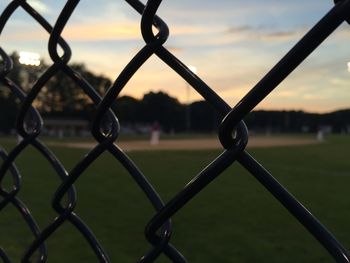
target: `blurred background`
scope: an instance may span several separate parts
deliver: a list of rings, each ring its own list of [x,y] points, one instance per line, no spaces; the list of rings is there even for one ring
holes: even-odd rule
[[[350,181],[350,164],[348,160],[350,143],[350,85],[349,25],[344,23],[274,91],[251,113],[245,118],[251,137],[248,146],[249,152],[328,227],[345,246],[350,248],[350,200],[347,194]],[[332,0],[284,1],[193,0],[163,1],[158,14],[169,25],[170,37],[164,46],[181,60],[232,107],[282,58],[304,34],[334,6]],[[112,106],[121,124],[121,134],[116,143],[128,153],[166,202],[185,186],[189,181],[219,155],[222,148],[216,136],[218,126],[221,121],[216,111],[187,83],[157,57],[153,55],[133,77]],[[235,163],[173,218],[174,230],[172,241],[190,262],[332,262],[331,257],[281,205],[245,170]],[[105,153],[85,171],[76,184],[78,195],[77,212],[91,228],[104,246],[113,262],[134,262],[150,248],[144,237],[144,227],[156,212],[127,172],[111,155]],[[62,35],[72,49],[71,67],[82,75],[103,96],[125,66],[144,45],[140,30],[140,16],[124,1],[80,1]],[[96,143],[90,133],[90,124],[95,112],[95,106],[79,87],[62,73],[58,73],[48,81],[33,104],[43,116],[44,126],[40,137],[58,157],[69,172]],[[5,26],[0,38],[0,45],[13,60],[15,68],[7,75],[28,93],[35,82],[52,63],[47,50],[49,35],[30,17],[19,8]],[[24,181],[19,197],[24,200],[41,228],[51,223],[55,217],[50,201],[61,182],[53,169],[33,147],[27,147],[15,161]],[[67,222],[48,240],[49,262],[97,262],[83,237]],[[17,262],[33,238],[14,207],[8,205],[0,213],[0,246]],[[15,123],[20,103],[6,87],[0,83],[0,143],[9,153],[21,138],[16,137]],[[60,0],[27,0],[53,25],[66,2]],[[12,187],[11,176],[5,176],[1,187]],[[1,0],[0,7],[1,12],[11,1]],[[163,256],[156,262],[170,262]]]

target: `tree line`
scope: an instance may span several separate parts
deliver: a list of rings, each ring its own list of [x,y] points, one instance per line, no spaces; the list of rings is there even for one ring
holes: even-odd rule
[[[135,127],[142,125],[151,125],[157,121],[165,132],[182,132],[186,131],[197,132],[215,132],[221,120],[217,112],[205,101],[194,102],[189,105],[183,104],[176,99],[163,92],[149,92],[139,99],[128,96],[117,97],[112,107],[122,126]],[[267,111],[261,110],[252,112],[244,119],[250,130],[261,132],[315,132],[323,126],[331,126],[335,132],[350,131],[350,110],[342,110],[325,114],[308,113],[301,111]],[[33,104],[45,118],[57,118],[82,119],[91,120],[95,107],[92,102],[79,86],[63,73],[59,72],[48,81]],[[23,65],[18,62],[18,54],[14,52],[11,56],[15,66],[8,76],[28,93],[37,78],[50,66],[43,62],[37,67]],[[8,89],[0,83],[0,132],[9,133],[15,126],[15,120],[20,103]],[[102,75],[97,75],[88,70],[85,64],[70,64],[73,69],[84,77],[96,90],[102,96],[111,85],[111,80]]]
[[[44,85],[33,104],[39,111],[44,118],[65,118],[88,119],[94,109],[94,105],[87,95],[84,93],[78,85],[62,72],[58,72]],[[35,82],[50,66],[42,60],[39,66],[32,66],[19,63],[19,54],[15,52],[10,55],[13,62],[13,68],[7,76],[27,93],[29,92]],[[11,93],[7,87],[0,83],[0,131],[5,132],[9,132],[14,126],[17,113],[20,106],[19,100]],[[111,85],[111,80],[102,75],[97,75],[88,70],[84,64],[75,63],[70,66],[90,83],[95,88],[98,93],[102,95]]]
[[[250,129],[258,132],[261,131],[265,131],[286,133],[293,132],[310,132],[314,133],[321,129],[332,129],[333,132],[338,133],[347,132],[345,133],[350,133],[350,109],[345,109],[327,113],[310,113],[302,111],[266,111],[264,110],[254,111],[245,118],[247,124]]]

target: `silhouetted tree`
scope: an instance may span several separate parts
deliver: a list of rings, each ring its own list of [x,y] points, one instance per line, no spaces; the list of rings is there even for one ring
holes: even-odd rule
[[[215,110],[208,102],[204,101],[199,101],[191,104],[190,105],[191,127],[191,131],[208,132],[216,131],[220,121],[219,118],[219,114]]]
[[[165,131],[179,131],[184,130],[185,124],[185,115],[184,106],[180,104],[178,100],[169,96],[166,93],[160,92],[157,93],[151,92],[146,94],[145,94],[143,98],[140,103],[140,113],[139,111],[140,120],[149,123],[159,122]]]
[[[191,131],[202,132],[210,132],[216,130],[220,122],[218,113],[205,101],[194,102],[188,106],[181,103],[176,99],[163,92],[148,92],[140,101],[127,95],[116,99],[113,108],[122,125],[133,125],[144,124],[151,125],[155,122],[159,123],[165,132],[173,131],[180,132],[186,130],[186,112],[189,106],[191,124]],[[250,130],[261,131],[294,132],[300,132],[306,127],[309,132],[315,132],[322,126],[327,125],[332,126],[334,131],[339,132],[350,130],[350,110],[343,110],[325,114],[306,113],[302,111],[268,111],[260,110],[252,112],[244,118]],[[95,107],[89,98],[78,85],[62,72],[58,72],[43,87],[33,104],[46,117],[92,118]],[[18,54],[14,52],[11,56],[14,63],[13,69],[8,76],[28,93],[34,83],[49,66],[43,62],[37,67],[21,65],[18,61]],[[19,101],[5,86],[0,84],[0,131],[7,132],[14,128],[15,119],[19,105]],[[111,80],[101,75],[97,75],[88,70],[84,65],[75,63],[70,65],[74,70],[87,80],[100,95],[104,95],[106,91],[111,85]]]
[[[128,124],[135,124],[139,122],[142,122],[142,120],[139,115],[140,115],[141,110],[140,109],[140,101],[132,97],[128,96],[123,96],[116,99],[116,103],[113,105],[113,109],[121,123],[123,124],[127,123]]]
[[[57,72],[42,88],[33,104],[43,116],[50,117],[89,118],[94,108],[92,102],[84,92],[79,85],[75,84],[75,82],[62,72]],[[34,66],[24,65],[19,63],[19,55],[15,52],[10,56],[13,62],[13,69],[9,72],[8,77],[13,81],[27,93],[30,91],[34,84],[49,67],[43,60],[39,66]],[[14,127],[16,112],[13,108],[16,103],[20,106],[19,102],[11,92],[5,86],[0,84],[0,98],[1,104],[0,109],[11,109],[11,112],[3,110],[0,113],[0,120],[2,123],[0,130],[8,132],[10,123],[12,128]],[[101,75],[97,75],[91,72],[82,64],[73,63],[70,66],[90,83],[93,88],[102,96],[111,85],[111,81],[107,78]]]

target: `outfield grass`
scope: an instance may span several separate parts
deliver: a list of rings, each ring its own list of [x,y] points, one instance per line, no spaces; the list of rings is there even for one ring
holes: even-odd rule
[[[331,258],[317,242],[255,179],[241,168],[238,164],[234,164],[173,218],[174,228],[172,242],[186,257],[191,262],[273,262],[334,262]],[[350,198],[349,194],[350,176],[350,136],[335,136],[327,139],[327,143],[316,145],[262,149],[251,149],[251,154],[257,159],[334,233],[346,247],[350,249]],[[86,171],[76,184],[78,195],[77,212],[92,229],[106,249],[113,262],[133,262],[150,248],[143,236],[144,226],[154,213],[153,209],[131,178],[109,154],[105,154]],[[219,151],[168,151],[164,152],[134,152],[129,154],[153,184],[166,202],[176,193],[196,174],[218,155]],[[52,196],[59,183],[58,178],[40,155],[33,149],[27,149],[19,158],[16,163],[23,176],[23,188],[19,195],[30,209],[41,227],[46,226],[56,216],[50,206]],[[97,262],[87,244],[71,224],[67,223],[48,240],[49,258],[48,262]],[[18,262],[23,248],[33,239],[14,208],[6,207],[0,214],[0,244],[13,258],[13,262]],[[69,170],[87,151],[76,149],[52,148]],[[156,262],[169,262],[164,256]],[[11,148],[11,143],[4,142],[6,148]]]
[[[161,133],[160,137],[161,139],[170,140],[193,139],[199,139],[216,138],[218,134],[214,133],[176,133],[172,134],[168,133]],[[62,138],[46,136],[40,136],[41,140],[48,143],[68,143],[73,141],[76,142],[88,142],[86,143],[96,142],[96,140],[90,136],[66,136]],[[123,133],[118,136],[118,141],[137,141],[150,140],[150,134],[123,134]],[[5,143],[5,144],[10,143],[16,143],[17,137],[13,135],[6,136],[0,137],[0,141],[1,145]],[[304,135],[298,135],[301,136],[306,136]]]
[[[166,133],[161,133],[160,138],[162,140],[173,140],[196,139],[212,139],[217,138],[217,133],[176,133],[172,134]],[[46,136],[40,136],[40,140],[50,145],[60,143],[69,143],[73,142],[78,143],[94,143],[97,141],[90,136],[81,136],[75,137],[67,136],[62,138]],[[293,133],[273,134],[269,134],[259,133],[250,136],[259,137],[290,138],[292,137],[306,139],[315,139],[317,135],[313,134],[297,134]],[[150,140],[150,134],[120,134],[117,140],[118,142],[135,141],[146,141]],[[6,145],[13,144],[17,142],[17,137],[12,135],[10,136],[6,136],[0,137],[0,145]]]

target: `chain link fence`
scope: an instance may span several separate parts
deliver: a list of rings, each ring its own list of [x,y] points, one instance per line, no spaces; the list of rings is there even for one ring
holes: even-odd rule
[[[95,236],[75,211],[77,196],[74,186],[87,168],[104,152],[108,152],[126,169],[143,192],[156,211],[154,216],[145,227],[145,235],[152,247],[137,262],[154,262],[162,253],[173,262],[187,262],[184,256],[171,243],[172,226],[171,217],[179,211],[227,168],[236,161],[247,170],[298,220],[331,255],[336,262],[350,262],[350,254],[325,227],[262,166],[245,150],[248,140],[248,131],[243,119],[250,112],[270,93],[345,20],[350,22],[350,0],[338,0],[333,7],[241,100],[233,109],[181,61],[163,46],[170,34],[166,23],[156,14],[162,0],[149,0],[146,5],[136,0],[125,0],[141,17],[141,31],[145,44],[124,68],[106,94],[102,97],[95,91],[94,87],[68,65],[72,54],[69,44],[62,38],[61,34],[74,11],[78,6],[80,0],[68,0],[54,25],[45,20],[42,15],[24,0],[15,0],[10,2],[0,16],[0,33],[4,29],[8,21],[17,9],[22,9],[49,33],[48,51],[53,63],[32,86],[28,93],[7,76],[14,66],[10,56],[0,47],[1,64],[0,73],[1,83],[22,102],[17,118],[16,130],[23,140],[8,153],[1,149],[0,156],[3,161],[0,170],[0,183],[7,176],[12,176],[13,185],[10,191],[0,186],[0,211],[9,205],[16,208],[33,235],[33,241],[25,252],[21,262],[47,262],[48,253],[45,243],[66,221],[77,229],[87,241],[100,262],[110,262],[108,256]],[[218,135],[224,151],[195,177],[165,205],[157,192],[136,165],[118,146],[119,122],[111,107],[115,99],[131,78],[151,56],[156,56],[188,83],[208,102],[215,108],[222,118]],[[90,132],[98,143],[69,173],[47,146],[38,139],[43,127],[43,120],[39,112],[33,107],[33,102],[47,82],[58,72],[62,72],[72,80],[94,102],[96,109]],[[17,197],[22,185],[21,176],[15,164],[16,160],[28,146],[32,146],[43,156],[56,172],[61,181],[61,185],[53,195],[52,207],[58,215],[49,225],[39,227],[26,205]],[[0,256],[3,262],[12,262],[5,250],[0,247]],[[159,30],[155,36],[151,27],[155,27]],[[63,50],[63,55],[59,54],[58,49]]]

